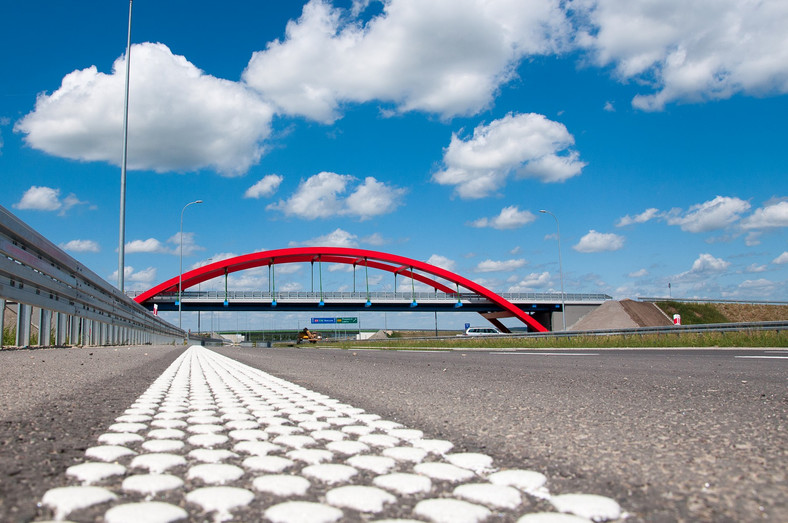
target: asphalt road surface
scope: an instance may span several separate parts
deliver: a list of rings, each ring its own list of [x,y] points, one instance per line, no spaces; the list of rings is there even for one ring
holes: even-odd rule
[[[453,442],[452,454],[489,455],[497,469],[521,469],[543,473],[552,496],[579,492],[614,499],[633,521],[788,521],[788,434],[788,351],[646,350],[629,351],[425,352],[313,349],[255,349],[223,348],[214,352],[413,430],[423,431],[423,439]],[[78,483],[64,474],[69,466],[86,462],[85,453],[184,351],[168,347],[0,351],[0,521],[33,521],[53,516],[49,507],[38,505],[50,489]],[[493,519],[514,519],[508,511],[494,512]],[[94,520],[100,513],[87,511],[81,517]],[[530,500],[540,511],[544,502]],[[250,512],[241,512],[240,519],[251,518]]]

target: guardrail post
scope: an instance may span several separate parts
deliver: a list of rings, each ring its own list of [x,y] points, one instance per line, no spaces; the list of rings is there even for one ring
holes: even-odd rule
[[[52,314],[50,310],[44,309],[40,309],[39,316],[39,346],[51,346],[51,338]]]
[[[29,305],[18,303],[17,306],[17,324],[15,345],[18,347],[26,347],[30,345],[30,328],[32,309]]]
[[[3,341],[5,333],[5,312],[6,300],[1,298],[0,299],[0,350],[3,346]]]
[[[70,328],[69,341],[72,346],[76,346],[80,344],[81,323],[81,319],[76,316],[70,316]]]

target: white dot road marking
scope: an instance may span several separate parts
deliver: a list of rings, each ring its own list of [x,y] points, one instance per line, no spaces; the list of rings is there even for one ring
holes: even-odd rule
[[[274,522],[326,523],[343,519],[366,519],[396,506],[396,513],[427,521],[478,522],[498,513],[528,523],[615,520],[626,516],[613,499],[589,495],[551,496],[542,473],[526,470],[498,470],[490,456],[464,452],[450,453],[454,446],[450,441],[424,438],[424,433],[272,376],[200,347],[188,348],[98,439],[99,445],[86,449],[84,463],[68,468],[65,482],[82,484],[49,490],[42,499],[43,515],[60,519],[96,519],[95,513],[103,509],[105,522],[114,523],[143,520],[158,523],[193,520],[267,519]],[[540,505],[525,500],[529,497],[551,501],[557,512],[521,514]]]

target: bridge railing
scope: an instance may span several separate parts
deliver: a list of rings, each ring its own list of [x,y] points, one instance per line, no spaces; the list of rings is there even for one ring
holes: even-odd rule
[[[108,345],[127,344],[168,343],[183,338],[183,331],[152,314],[102,278],[77,261],[0,205],[0,307],[4,311],[0,318],[0,326],[7,343],[17,346]],[[16,306],[16,326],[6,326],[6,310],[10,309],[10,319]]]
[[[346,300],[363,301],[367,299],[383,301],[387,300],[408,301],[412,299],[425,302],[436,301],[455,301],[459,299],[466,302],[488,302],[487,298],[473,293],[459,293],[427,292],[388,292],[374,291],[368,293],[364,291],[327,292],[305,291],[279,291],[275,292],[251,290],[241,291],[223,291],[207,290],[203,291],[185,290],[180,296],[185,300],[263,300],[317,300],[321,298],[325,300]],[[557,303],[561,301],[561,293],[504,293],[499,295],[512,303],[533,302]],[[563,301],[572,303],[585,302],[597,303],[612,299],[608,294],[596,294],[566,293]],[[170,301],[176,299],[176,295],[155,297],[152,301]],[[128,292],[128,296],[135,297],[142,292]]]

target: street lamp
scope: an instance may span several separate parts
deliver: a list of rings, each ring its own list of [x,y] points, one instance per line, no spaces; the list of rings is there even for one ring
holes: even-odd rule
[[[124,292],[125,261],[125,211],[126,189],[127,154],[128,146],[128,118],[129,96],[130,55],[132,17],[132,0],[129,0],[129,13],[127,39],[126,54],[125,87],[123,127],[123,143],[121,168],[120,201],[119,238],[119,248],[118,287],[121,292]]]
[[[181,320],[182,306],[181,302],[182,288],[182,274],[183,270],[182,266],[183,254],[183,217],[185,209],[189,206],[195,204],[200,204],[204,202],[201,200],[196,200],[185,205],[182,210],[180,220],[180,268],[179,275],[178,298],[178,310],[179,328],[181,328]]]
[[[557,227],[558,248],[559,268],[561,291],[562,317],[563,325],[563,331],[566,331],[566,322],[565,299],[563,279],[563,275],[561,255],[560,236],[560,227],[559,222],[556,216],[552,213],[546,210],[541,210],[538,212],[551,215],[555,219]]]

